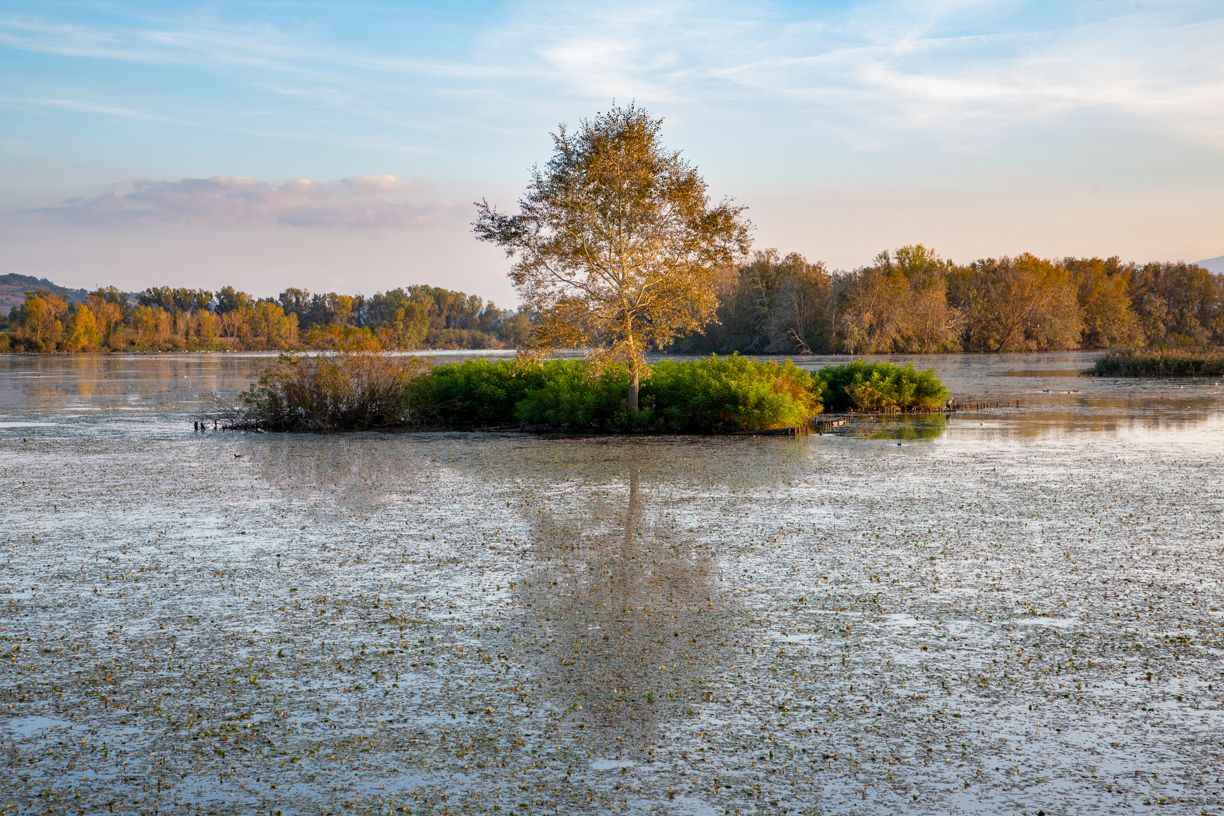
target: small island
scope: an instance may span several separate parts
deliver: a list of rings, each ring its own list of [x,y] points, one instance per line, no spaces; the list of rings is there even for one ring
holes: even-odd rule
[[[359,430],[428,429],[506,429],[579,433],[726,434],[805,428],[823,410],[881,413],[927,412],[939,409],[950,395],[933,373],[891,363],[858,361],[809,373],[788,360],[780,363],[735,356],[683,361],[664,360],[640,370],[638,407],[628,404],[632,373],[624,362],[522,358],[494,361],[478,359],[433,367],[427,358],[391,357],[367,351],[315,356],[283,355],[221,418],[227,428],[241,430],[326,433]]]
[[[827,369],[814,376],[791,362],[762,362],[737,355],[648,365],[644,353],[701,329],[717,315],[716,275],[749,250],[750,223],[729,199],[713,205],[695,168],[659,143],[660,122],[632,104],[613,109],[554,137],[555,153],[543,170],[535,170],[517,214],[502,213],[484,201],[477,205],[476,237],[501,247],[515,262],[509,275],[533,320],[523,359],[496,362],[477,360],[432,368],[426,363],[359,352],[311,358],[283,356],[243,398],[243,406],[227,419],[227,427],[279,431],[412,427],[501,427],[605,433],[740,433],[804,427],[827,404],[840,410],[895,411],[936,408],[949,396],[933,374],[886,363],[859,362]],[[560,349],[587,349],[583,360],[546,359]]]

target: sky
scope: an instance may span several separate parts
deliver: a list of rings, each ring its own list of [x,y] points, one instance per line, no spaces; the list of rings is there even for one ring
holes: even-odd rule
[[[1192,261],[1224,255],[1224,8],[1220,0],[880,0],[876,2],[437,2],[9,2],[0,11],[0,273],[30,274],[72,287],[234,286],[264,297],[291,286],[356,294],[421,283],[472,292],[507,307],[516,303],[505,254],[471,235],[477,199],[513,210],[534,165],[548,162],[556,129],[632,101],[663,120],[662,140],[697,167],[715,199],[734,197],[755,225],[754,247],[802,254],[838,270],[862,266],[883,250],[920,242],[956,262],[1021,253]]]

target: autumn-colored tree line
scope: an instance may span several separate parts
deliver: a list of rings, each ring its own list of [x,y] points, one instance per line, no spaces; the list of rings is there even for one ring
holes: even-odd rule
[[[1029,254],[956,264],[918,244],[879,254],[873,264],[849,272],[829,271],[823,263],[771,250],[754,252],[744,264],[721,271],[716,278],[717,321],[670,346],[670,351],[694,353],[899,353],[1044,351],[1130,347],[1224,346],[1224,277],[1189,263],[1123,263],[1117,258],[1041,259]],[[363,297],[288,288],[275,299],[257,299],[230,286],[215,292],[157,286],[132,297],[113,287],[96,289],[84,302],[69,306],[63,295],[43,289],[28,292],[25,303],[0,319],[0,351],[63,351],[217,349],[319,349],[520,348],[534,326],[526,311],[502,310],[476,296],[420,284]]]
[[[169,287],[149,288],[133,297],[114,287],[96,289],[82,302],[70,305],[62,294],[43,289],[27,292],[25,302],[0,322],[0,351],[220,350],[227,349],[256,350],[318,349],[385,350],[428,348],[496,348],[520,346],[531,326],[526,313],[500,309],[478,297],[427,285],[399,288],[368,297],[312,293],[291,287],[275,298],[257,299],[228,285],[217,292]]]
[[[1117,257],[1046,260],[1030,255],[982,259],[963,266],[941,258],[921,244],[881,253],[871,265],[849,272],[829,272],[824,264],[770,250],[754,253],[746,264],[722,273],[718,280],[718,322],[677,344],[674,350],[698,353],[896,353],[1045,351],[1143,346],[1196,346],[1224,344],[1224,277],[1189,263],[1122,263]]]

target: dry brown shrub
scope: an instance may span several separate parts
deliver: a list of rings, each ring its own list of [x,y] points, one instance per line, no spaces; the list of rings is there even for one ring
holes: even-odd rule
[[[284,354],[266,371],[257,384],[241,395],[241,403],[225,417],[227,427],[234,429],[328,433],[340,431],[402,427],[413,424],[415,420],[411,396],[411,384],[431,369],[433,361],[429,358],[393,356],[369,351],[343,351],[338,353],[312,356]]]

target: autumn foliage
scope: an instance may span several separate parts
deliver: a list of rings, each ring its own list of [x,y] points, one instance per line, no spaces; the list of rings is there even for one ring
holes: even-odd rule
[[[1224,277],[1186,263],[1128,264],[1116,258],[1067,258],[1052,261],[1028,254],[981,259],[962,266],[942,258],[919,244],[880,254],[871,265],[847,272],[832,271],[795,253],[784,257],[772,249],[755,253],[743,265],[723,271],[717,279],[719,298],[716,323],[671,347],[673,351],[692,352],[889,354],[898,353],[1058,351],[1164,345],[1182,347],[1224,344]]]
[[[1055,261],[1026,254],[955,264],[919,244],[880,254],[871,265],[848,272],[830,271],[824,264],[770,250],[755,253],[741,264],[719,267],[712,279],[718,307],[701,331],[667,347],[673,352],[741,354],[1007,352],[1134,348],[1192,349],[1224,346],[1224,276],[1187,263],[1123,263],[1117,258],[1066,258]],[[229,286],[217,292],[161,287],[132,296],[113,287],[95,290],[82,302],[69,305],[63,294],[42,289],[27,292],[25,304],[0,319],[0,351],[59,352],[235,349],[399,350],[425,348],[524,348],[537,325],[528,310],[503,310],[474,296],[429,286],[414,286],[365,297],[286,290],[276,299],[258,300]]]
[[[42,289],[27,292],[25,303],[0,321],[0,330],[9,324],[11,332],[0,331],[0,351],[52,352],[219,350],[340,350],[369,351],[432,348],[498,348],[521,345],[530,330],[530,321],[523,311],[502,310],[476,296],[429,286],[416,286],[377,293],[371,297],[311,293],[302,289],[288,288],[276,299],[259,299],[228,285],[217,292],[156,286],[132,296],[113,287],[101,288],[71,306],[63,294]]]
[[[750,247],[750,225],[740,207],[727,200],[714,203],[698,170],[659,141],[662,122],[631,103],[583,121],[574,133],[562,126],[553,136],[554,154],[543,169],[536,168],[516,213],[503,213],[482,200],[474,227],[478,238],[501,247],[514,262],[509,274],[523,302],[536,318],[528,342],[535,349],[584,348],[628,366],[627,397],[630,410],[638,409],[646,352],[700,329],[712,319],[717,305],[714,276]]]

